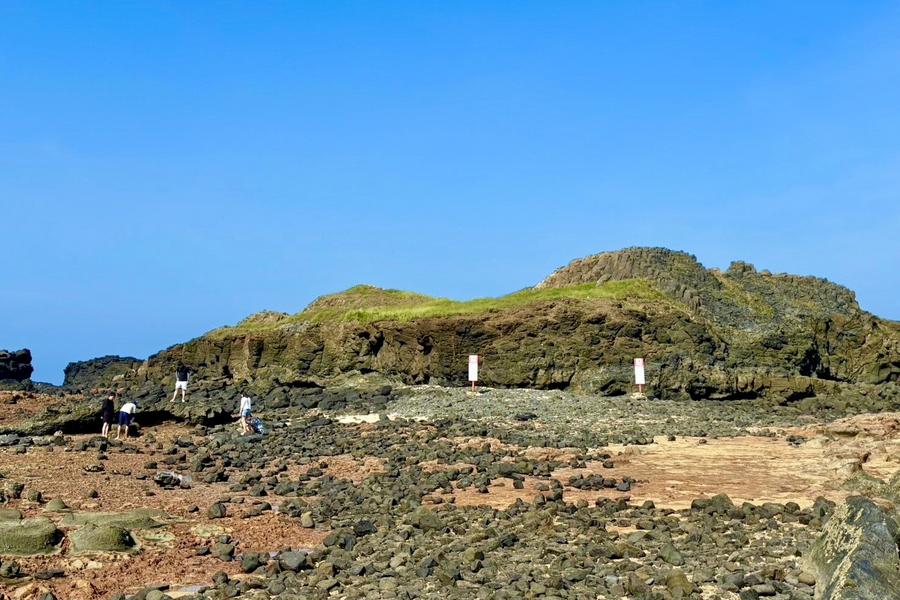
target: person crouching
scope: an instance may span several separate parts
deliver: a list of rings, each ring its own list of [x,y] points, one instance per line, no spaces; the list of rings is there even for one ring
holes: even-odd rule
[[[116,440],[120,439],[122,429],[124,426],[124,439],[127,439],[129,434],[129,428],[131,424],[133,415],[137,411],[137,406],[134,402],[130,401],[120,407],[118,424],[117,429]]]

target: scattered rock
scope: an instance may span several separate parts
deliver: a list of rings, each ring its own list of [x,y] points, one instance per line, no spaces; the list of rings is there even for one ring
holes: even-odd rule
[[[217,502],[210,506],[207,512],[207,516],[211,519],[220,519],[226,517],[227,511],[225,506],[222,502]]]
[[[70,510],[68,506],[65,502],[58,498],[54,498],[47,503],[45,507],[45,511],[50,512],[65,512]]]
[[[409,523],[418,528],[424,530],[438,530],[443,529],[444,525],[440,517],[432,511],[426,508],[422,507],[411,513],[408,519]]]
[[[665,543],[660,550],[659,555],[662,560],[671,565],[676,566],[680,566],[684,564],[684,559],[681,553],[670,543]]]
[[[308,566],[307,560],[308,556],[306,552],[287,551],[280,553],[277,557],[278,563],[282,569],[287,571],[296,572]]]
[[[211,553],[214,557],[227,562],[232,560],[235,552],[235,545],[232,543],[217,542],[211,548]]]

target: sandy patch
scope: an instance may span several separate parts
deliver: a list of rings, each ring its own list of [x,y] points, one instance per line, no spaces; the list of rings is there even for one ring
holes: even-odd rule
[[[575,475],[597,474],[618,480],[629,477],[636,480],[630,492],[578,490],[564,485],[564,499],[573,502],[584,500],[592,504],[599,498],[628,498],[637,504],[650,499],[660,508],[682,509],[689,507],[693,499],[711,497],[720,493],[728,494],[735,503],[796,502],[803,508],[811,505],[820,496],[839,501],[850,493],[841,487],[847,479],[860,470],[884,480],[900,470],[900,428],[890,438],[862,434],[851,440],[820,436],[798,446],[790,445],[786,439],[758,436],[713,439],[681,438],[671,443],[664,437],[657,438],[654,444],[642,446],[610,446],[603,449],[611,453],[615,468],[603,468],[601,463],[591,462],[583,469],[560,468],[552,475],[565,484]],[[537,486],[546,480],[525,476],[522,489],[515,489],[511,479],[495,480],[485,495],[475,489],[457,490],[451,495],[436,494],[461,506],[482,505],[503,509],[519,499],[530,503],[538,492]],[[552,451],[541,456],[549,459],[564,460],[575,455],[559,451]],[[477,447],[489,440],[460,440],[461,445],[470,444]]]
[[[369,456],[359,459],[347,454],[342,455],[324,456],[307,464],[290,464],[284,474],[289,478],[294,480],[300,475],[305,475],[313,467],[322,469],[324,475],[328,475],[337,479],[345,479],[357,484],[372,475],[384,473],[384,461],[378,458]]]

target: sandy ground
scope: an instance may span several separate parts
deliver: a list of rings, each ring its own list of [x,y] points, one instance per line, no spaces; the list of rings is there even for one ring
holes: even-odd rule
[[[309,464],[303,465],[291,465],[285,470],[285,474],[292,479],[296,479],[298,475],[305,474],[313,466],[320,468],[326,473],[335,478],[349,480],[355,483],[360,483],[368,477],[375,474],[382,473],[384,469],[383,461],[375,457],[366,457],[360,461],[349,455],[336,455],[322,458]]]
[[[720,493],[728,494],[735,503],[796,502],[802,507],[811,506],[819,496],[838,501],[851,493],[841,485],[858,471],[886,480],[900,469],[900,415],[887,413],[847,418],[827,426],[783,430],[778,437],[748,436],[712,439],[683,437],[671,442],[659,436],[651,446],[607,446],[615,466],[609,470],[597,462],[588,463],[585,469],[559,469],[552,474],[565,484],[574,475],[598,474],[620,480],[627,476],[637,480],[629,493],[612,490],[587,491],[566,487],[564,497],[570,501],[628,497],[634,502],[652,501],[660,508],[682,509],[689,507],[693,498],[708,498]],[[513,489],[511,480],[495,482],[487,495],[471,490],[458,490],[451,494],[439,494],[445,502],[453,502],[461,506],[486,504],[502,509],[519,498],[529,503],[538,492],[539,479],[526,476],[522,490]],[[526,451],[526,456],[569,460],[571,452],[533,448]],[[494,449],[501,446],[495,439],[454,439],[462,447],[490,443]],[[806,441],[796,447],[787,442],[788,435],[803,437]]]

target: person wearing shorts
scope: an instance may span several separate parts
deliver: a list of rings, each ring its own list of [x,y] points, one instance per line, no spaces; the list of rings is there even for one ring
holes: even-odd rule
[[[115,393],[110,393],[107,398],[103,402],[101,412],[102,430],[101,435],[106,438],[108,438],[111,425],[114,421],[115,417]]]
[[[252,419],[251,398],[243,393],[240,401],[239,414],[241,430],[242,434],[251,433],[252,429],[250,424]]]
[[[125,439],[127,439],[134,412],[136,412],[137,408],[136,403],[129,401],[122,406],[119,412],[116,440],[119,440],[122,428],[124,427],[125,435]]]
[[[182,398],[182,402],[186,402],[186,394],[187,386],[191,373],[191,369],[180,363],[176,369],[176,382],[175,389],[171,401],[175,402],[179,389],[181,392]]]

